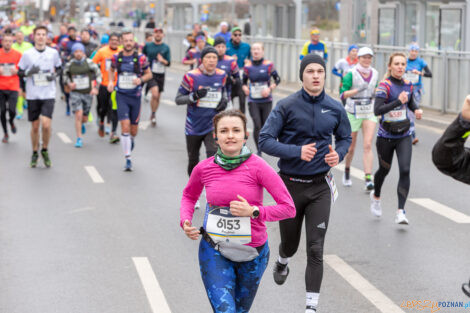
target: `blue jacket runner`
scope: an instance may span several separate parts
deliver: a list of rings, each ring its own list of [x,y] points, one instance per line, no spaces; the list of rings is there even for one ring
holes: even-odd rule
[[[328,145],[332,144],[332,134],[335,138],[335,149],[339,156],[341,161],[347,153],[352,140],[350,124],[345,110],[342,104],[323,92],[319,96],[313,97],[302,89],[297,92],[279,101],[275,108],[270,114],[260,134],[259,143],[260,149],[266,153],[280,158],[278,165],[282,174],[308,176],[327,172],[331,169],[324,159],[325,155],[329,153]],[[312,161],[308,162],[301,160],[301,146],[316,142],[317,152]]]

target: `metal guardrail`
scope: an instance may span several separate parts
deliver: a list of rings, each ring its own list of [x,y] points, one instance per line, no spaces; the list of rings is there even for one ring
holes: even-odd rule
[[[456,52],[422,49],[419,54],[428,64],[433,74],[433,78],[423,78],[424,92],[421,106],[444,112],[458,113],[463,100],[470,91],[470,52]],[[265,48],[265,58],[273,61],[282,80],[288,82],[295,83],[299,82],[298,73],[300,65],[299,54],[306,40],[276,38],[254,37],[248,36],[244,38],[248,43],[259,42],[263,43]],[[326,88],[331,91],[339,92],[340,79],[332,74],[332,68],[337,61],[347,55],[348,44],[340,42],[327,42],[328,54]],[[188,31],[168,31],[165,36],[165,42],[170,46],[173,62],[178,62],[183,59],[187,48],[183,43]],[[375,54],[373,66],[378,70],[381,77],[386,73],[388,58],[392,52],[406,52],[408,48],[391,46],[375,45],[371,47]],[[135,30],[136,37],[142,42],[144,35],[144,30]]]

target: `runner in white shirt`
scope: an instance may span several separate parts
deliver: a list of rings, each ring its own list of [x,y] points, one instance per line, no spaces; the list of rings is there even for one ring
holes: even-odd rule
[[[26,98],[28,102],[28,119],[32,124],[31,137],[33,152],[32,158],[30,164],[33,168],[37,166],[39,143],[40,138],[39,131],[40,123],[42,126],[42,147],[41,154],[43,158],[45,166],[49,168],[51,163],[48,153],[48,146],[51,133],[51,121],[56,95],[56,91],[55,76],[60,75],[61,67],[61,60],[58,53],[55,49],[46,46],[47,33],[48,31],[45,26],[39,26],[34,29],[34,40],[35,44],[34,49],[29,49],[23,54],[19,64],[19,75],[26,78]]]

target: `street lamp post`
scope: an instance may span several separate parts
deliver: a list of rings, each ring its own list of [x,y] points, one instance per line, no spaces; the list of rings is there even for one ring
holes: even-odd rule
[[[40,0],[39,3],[39,20],[42,21],[44,20],[43,3],[43,0]]]
[[[235,20],[235,0],[231,0],[231,22],[232,26]]]
[[[79,0],[79,18],[78,23],[79,25],[85,22],[84,19],[84,2],[83,0]]]
[[[165,0],[157,0],[157,3],[155,9],[155,19],[157,22],[158,23],[162,23],[162,26],[164,21],[165,4]]]

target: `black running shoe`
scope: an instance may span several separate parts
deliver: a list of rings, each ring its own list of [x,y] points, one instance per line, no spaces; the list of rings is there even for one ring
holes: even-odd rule
[[[278,261],[276,261],[276,262],[273,269],[273,273],[274,281],[277,283],[275,284],[281,285],[285,282],[289,273],[289,269],[287,265],[288,264],[282,264]]]
[[[11,132],[14,134],[16,134],[17,130],[17,129],[13,121],[11,121],[10,124],[11,128]]]
[[[311,305],[307,305],[306,307],[306,311],[309,310],[313,312],[316,312],[316,308],[315,307]]]

